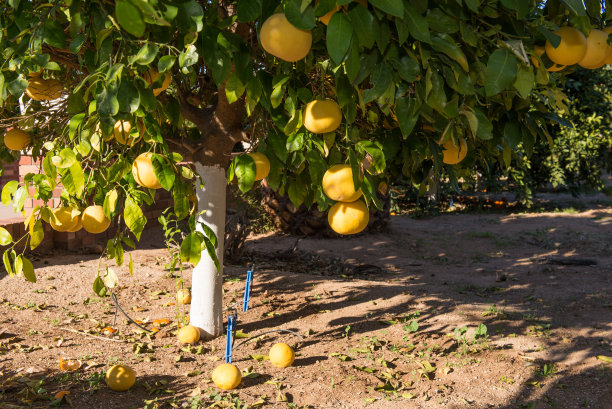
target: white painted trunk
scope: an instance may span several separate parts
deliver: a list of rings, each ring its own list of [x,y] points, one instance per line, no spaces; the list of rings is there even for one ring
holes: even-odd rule
[[[206,250],[202,251],[201,260],[193,270],[192,281],[192,299],[190,311],[190,324],[199,328],[202,338],[213,338],[222,334],[223,327],[222,302],[223,262],[226,204],[226,189],[227,183],[224,169],[217,166],[206,166],[196,163],[196,170],[204,182],[204,188],[195,187],[198,200],[198,211],[206,211],[196,218],[198,231],[202,231],[199,222],[203,222],[212,229],[218,240],[218,246],[216,252],[220,267],[219,272]]]

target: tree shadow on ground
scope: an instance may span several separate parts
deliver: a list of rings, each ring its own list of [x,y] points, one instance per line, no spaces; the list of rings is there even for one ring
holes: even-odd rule
[[[584,213],[517,215],[500,214],[444,216],[431,220],[394,218],[393,230],[389,233],[345,239],[303,239],[293,261],[287,252],[290,241],[278,235],[254,240],[248,246],[257,271],[253,288],[265,301],[254,308],[258,314],[242,320],[241,329],[256,332],[272,328],[299,325],[303,332],[318,317],[328,317],[326,329],[313,334],[319,340],[341,340],[348,334],[355,342],[384,331],[397,340],[403,334],[410,343],[439,343],[447,354],[459,354],[461,346],[455,330],[461,327],[469,328],[466,337],[471,338],[480,323],[487,326],[485,354],[497,354],[520,364],[512,368],[524,368],[514,378],[488,379],[480,388],[497,390],[490,393],[483,392],[474,396],[472,407],[531,408],[559,407],[566,408],[608,408],[611,390],[610,367],[596,359],[598,355],[611,355],[612,285],[609,273],[612,257],[609,249],[612,214],[608,208]],[[370,265],[379,266],[379,273],[348,277],[341,267],[335,275],[330,271],[316,271],[321,263],[314,262],[315,269],[309,269],[308,258],[329,260],[329,264]],[[419,327],[414,334],[404,328],[417,310]],[[361,311],[358,315],[350,314],[351,309]],[[307,297],[297,298],[307,290]]]

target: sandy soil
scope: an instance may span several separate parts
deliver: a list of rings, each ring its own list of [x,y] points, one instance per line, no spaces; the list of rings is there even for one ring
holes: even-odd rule
[[[52,402],[54,394],[65,389],[74,408],[248,407],[299,408],[612,408],[611,365],[596,357],[612,355],[612,206],[595,204],[587,211],[527,214],[485,213],[449,215],[427,218],[393,217],[390,233],[340,239],[297,239],[272,234],[251,237],[243,265],[226,265],[224,305],[230,305],[242,297],[247,266],[256,265],[250,311],[238,315],[238,330],[254,336],[270,330],[285,329],[300,334],[272,333],[240,345],[234,350],[234,363],[248,375],[233,393],[220,393],[208,378],[224,353],[224,337],[185,349],[175,338],[177,311],[175,302],[176,281],[164,268],[168,254],[160,248],[161,234],[152,230],[138,250],[129,252],[134,260],[134,277],[123,267],[115,268],[119,276],[118,300],[124,309],[148,329],[154,328],[154,320],[167,319],[172,322],[153,334],[144,333],[120,315],[114,325],[114,302],[93,295],[92,285],[98,266],[97,254],[38,254],[35,261],[37,284],[0,274],[0,408],[67,406],[67,400]],[[113,392],[104,384],[103,373],[116,361],[129,365],[137,371],[137,383],[129,392]],[[293,367],[278,369],[260,359],[275,341],[292,344],[298,353]],[[60,371],[58,358],[79,358],[84,365],[76,371]],[[108,326],[118,329],[113,335],[101,330]],[[189,287],[191,269],[183,274]]]

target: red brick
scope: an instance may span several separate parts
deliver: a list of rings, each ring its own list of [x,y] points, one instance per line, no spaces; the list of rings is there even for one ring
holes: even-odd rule
[[[25,156],[21,156],[21,157],[19,160],[19,165],[32,165],[32,157],[24,155]]]
[[[31,165],[21,165],[19,171],[20,171],[20,175],[26,175],[29,173],[33,173],[37,174],[40,173],[39,168],[39,166]]]

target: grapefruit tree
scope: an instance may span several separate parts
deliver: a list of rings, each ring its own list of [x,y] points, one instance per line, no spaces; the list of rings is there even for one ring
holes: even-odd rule
[[[179,0],[31,1],[7,0],[0,7],[0,129],[4,137],[0,157],[7,164],[26,152],[42,160],[41,174],[28,174],[22,183],[10,182],[2,190],[2,202],[21,212],[28,196],[47,202],[60,182],[63,205],[58,209],[38,205],[26,220],[27,234],[16,239],[0,228],[0,244],[9,246],[2,256],[7,272],[36,280],[32,265],[16,245],[19,241],[33,249],[43,240],[43,222],[69,232],[82,227],[93,234],[105,231],[113,220],[120,227],[102,255],[122,265],[125,246],[134,247],[147,222],[141,207],[154,201],[157,188],[172,192],[176,217],[189,219],[190,232],[181,244],[181,260],[194,263],[191,322],[206,338],[222,332],[222,256],[226,185],[235,178],[241,191],[250,190],[255,181],[267,177],[268,185],[289,197],[296,207],[303,203],[330,212],[329,222],[340,233],[356,233],[365,228],[368,206],[380,206],[376,193],[400,174],[424,191],[443,175],[453,181],[469,173],[475,163],[498,161],[507,167],[516,155],[530,154],[536,138],[549,138],[548,125],[565,98],[557,85],[572,65],[555,74],[546,70],[555,63],[566,65],[583,61],[590,67],[600,66],[602,54],[602,35],[589,36],[590,30],[606,25],[600,2],[509,0],[424,1],[410,0],[225,0],[211,1]],[[103,273],[98,272],[93,289],[102,296],[107,290]],[[252,153],[231,157],[238,142],[248,142]],[[326,188],[340,195],[327,197]]]

